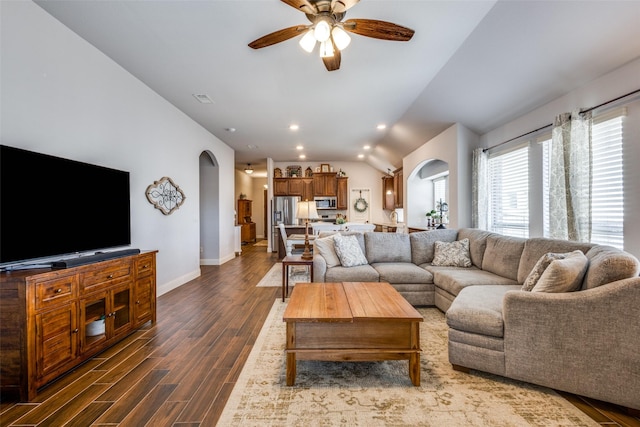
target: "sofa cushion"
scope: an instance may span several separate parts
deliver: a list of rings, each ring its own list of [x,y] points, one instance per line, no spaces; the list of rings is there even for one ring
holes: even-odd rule
[[[552,261],[565,258],[569,253],[555,253],[549,252],[540,257],[540,258],[531,271],[527,277],[524,282],[521,290],[526,291],[531,291],[535,286],[544,272],[551,263]]]
[[[553,293],[570,292],[578,290],[580,287],[589,263],[588,259],[580,250],[576,250],[567,255],[564,259],[553,260],[545,270],[540,278],[532,290],[532,292],[546,292]]]
[[[319,233],[318,238],[323,238],[331,236],[334,236],[338,234],[344,236],[355,236],[364,254],[365,252],[364,232],[352,231],[323,231]]]
[[[482,269],[510,279],[517,280],[518,274],[519,262],[527,239],[493,234],[487,237],[487,244],[483,259]]]
[[[367,264],[353,267],[345,267],[339,266],[331,268],[328,268],[325,274],[325,282],[375,282],[379,281],[379,274],[373,267]]]
[[[466,238],[461,240],[453,242],[446,242],[436,241],[434,245],[434,257],[431,265],[438,266],[470,267],[472,266],[469,251],[469,239]]]
[[[465,238],[468,238],[470,242],[470,254],[471,260],[474,266],[481,268],[486,247],[486,242],[489,235],[496,234],[491,232],[483,230],[470,228],[463,228],[458,230],[458,239],[461,240]]]
[[[336,253],[343,267],[353,267],[368,264],[367,260],[362,251],[355,236],[343,236],[338,234],[334,236],[334,244]]]
[[[597,287],[607,283],[638,276],[640,269],[640,264],[637,258],[630,254],[610,246],[600,245],[594,247],[585,254],[589,260],[589,267],[587,271],[583,282],[582,289],[589,289]]]
[[[380,281],[392,283],[403,283],[407,284],[420,283],[430,284],[433,283],[433,276],[430,272],[411,263],[372,263],[372,267],[378,272]]]
[[[367,261],[371,264],[379,262],[411,262],[411,252],[410,239],[408,234],[400,233],[369,232],[364,235]]]
[[[449,308],[446,313],[446,320],[449,327],[461,331],[497,337],[504,337],[504,325],[502,311],[502,301],[506,292],[513,291],[519,291],[519,285],[508,286],[490,285],[488,286],[474,286],[463,289],[458,295]]]
[[[451,242],[456,241],[458,233],[457,230],[449,229],[439,229],[441,230],[424,231],[412,233],[409,234],[411,249],[411,260],[414,264],[419,265],[432,262],[434,255],[434,244],[436,241]]]
[[[315,251],[321,255],[325,259],[326,265],[328,268],[337,266],[341,265],[340,260],[336,252],[335,248],[333,235],[321,238],[314,239],[314,245]]]
[[[465,287],[480,285],[517,285],[518,283],[514,280],[502,277],[490,272],[485,271],[475,268],[477,267],[465,268],[437,267],[427,267],[427,269],[433,273],[433,280],[436,286],[455,296],[457,296]]]
[[[518,269],[518,282],[523,283],[533,269],[536,264],[545,253],[569,253],[575,250],[580,250],[585,254],[595,245],[591,243],[579,242],[558,239],[540,238],[530,238],[525,243]]]

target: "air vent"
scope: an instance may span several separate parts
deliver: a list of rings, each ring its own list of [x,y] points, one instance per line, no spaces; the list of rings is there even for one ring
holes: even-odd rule
[[[204,94],[193,94],[193,95],[200,103],[205,104],[211,104],[214,102],[213,101],[208,95]]]

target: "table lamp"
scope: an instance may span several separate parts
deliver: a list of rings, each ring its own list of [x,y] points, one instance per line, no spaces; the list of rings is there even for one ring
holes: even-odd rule
[[[308,231],[309,219],[315,219],[319,218],[316,208],[315,201],[301,201],[297,203],[297,218],[301,219],[305,219],[305,240],[304,251],[301,258],[305,260],[310,260],[314,258],[310,251],[309,246],[309,240]]]

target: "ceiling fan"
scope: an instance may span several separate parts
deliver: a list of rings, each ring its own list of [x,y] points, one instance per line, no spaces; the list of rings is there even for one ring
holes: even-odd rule
[[[302,48],[308,52],[312,52],[317,42],[320,42],[320,55],[328,71],[340,69],[341,51],[349,45],[350,38],[347,32],[378,39],[396,41],[407,41],[412,38],[414,31],[406,27],[384,21],[368,19],[350,19],[342,22],[347,10],[356,4],[361,0],[280,0],[304,13],[311,24],[290,27],[273,32],[255,40],[248,45],[252,48],[258,49],[282,42],[294,37],[304,34],[299,43]]]

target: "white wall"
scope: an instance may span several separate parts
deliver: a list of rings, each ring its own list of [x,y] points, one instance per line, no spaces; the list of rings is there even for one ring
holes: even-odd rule
[[[610,73],[515,120],[480,136],[483,147],[490,147],[553,122],[555,116],[564,112],[569,112],[579,108],[590,108],[640,88],[640,58]],[[624,123],[624,133],[623,137],[624,151],[624,189],[625,193],[624,220],[624,238],[625,250],[640,258],[640,229],[637,225],[640,221],[640,198],[638,194],[640,190],[640,169],[637,164],[640,157],[640,101],[636,100],[629,105],[627,118]],[[540,236],[542,232],[542,224],[537,224],[538,218],[531,218],[534,223],[530,230],[530,236]],[[529,190],[540,195],[539,189],[534,188]]]
[[[32,2],[14,2],[0,2],[2,53],[1,69],[0,140],[3,144],[129,171],[131,182],[132,247],[158,250],[158,294],[163,293],[200,275],[199,258],[199,155],[207,149],[218,159],[220,176],[233,176],[234,151],[186,116],[102,53],[79,37]],[[220,180],[217,192],[220,198],[219,227],[219,258],[221,262],[234,256],[233,235],[234,187],[230,180]],[[145,199],[146,187],[164,176],[169,176],[185,192],[186,200],[182,207],[171,215],[165,216]]]

